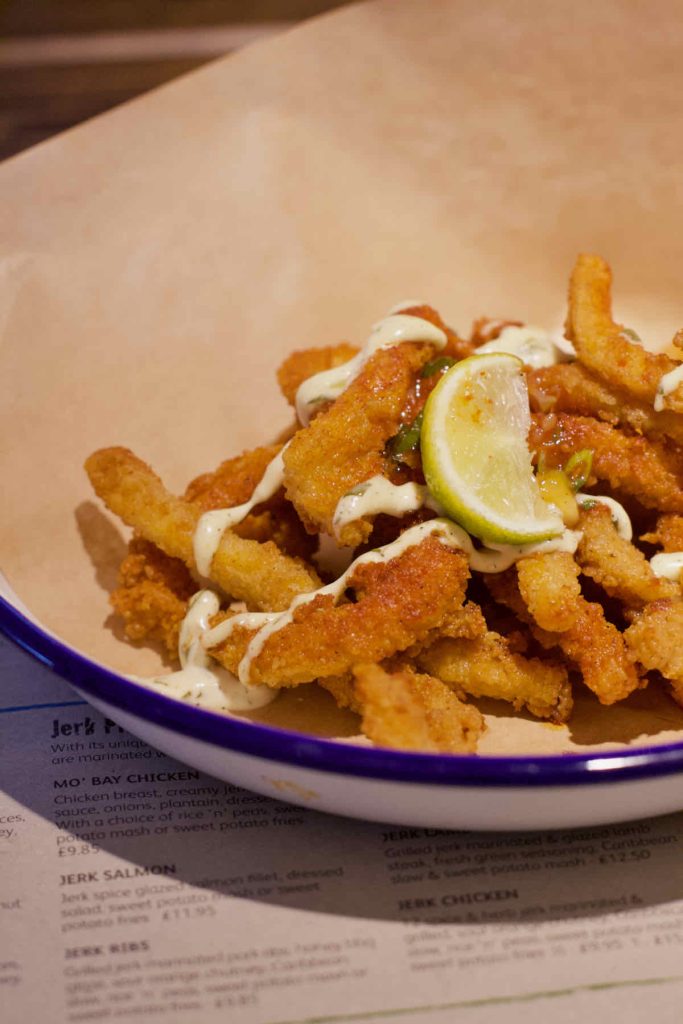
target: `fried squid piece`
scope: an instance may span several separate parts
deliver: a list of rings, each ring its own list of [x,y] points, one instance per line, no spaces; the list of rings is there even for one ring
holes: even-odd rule
[[[581,594],[580,586],[578,581],[579,569],[571,554],[559,550],[531,555],[518,561],[517,568],[519,590],[534,621],[543,629],[555,632],[565,632],[576,622]]]
[[[345,602],[335,605],[332,595],[320,594],[293,610],[291,620],[268,636],[251,662],[250,682],[277,686],[289,686],[343,674],[355,664],[381,661],[419,642],[444,619],[452,607],[462,604],[469,572],[468,561],[462,552],[445,546],[434,537],[429,537],[390,560],[359,564],[348,581]],[[210,649],[210,654],[235,673],[255,633],[247,628],[237,627],[228,638]]]
[[[430,631],[420,644],[416,644],[405,652],[408,658],[417,658],[421,651],[428,648],[439,639],[446,637],[458,639],[473,639],[483,636],[487,631],[488,627],[480,607],[474,602],[468,601],[461,606],[449,609],[438,627]]]
[[[669,437],[677,443],[683,445],[683,419],[676,413],[664,410],[656,413],[651,405],[639,403],[622,392],[610,387],[577,362],[559,364],[527,371],[527,381],[532,412],[567,412],[585,416],[592,416],[615,425],[625,425],[635,433],[655,438]]]
[[[150,467],[126,448],[108,448],[93,453],[86,462],[86,470],[95,491],[111,511],[142,536],[172,557],[181,559],[191,571],[195,570],[193,547],[193,535],[202,510],[199,506],[171,495]],[[303,563],[284,555],[273,542],[260,543],[242,538],[229,529],[223,536],[211,566],[211,577],[226,594],[243,601],[251,608],[280,610],[288,607],[295,596],[315,589],[320,583],[314,571]]]
[[[507,701],[517,710],[526,709],[535,716],[557,722],[564,722],[571,712],[573,704],[571,689],[565,669],[560,665],[512,653],[503,637],[488,630],[484,635],[473,640],[446,638],[438,641],[420,655],[418,659],[419,666],[461,693]]]
[[[317,681],[319,685],[330,693],[340,708],[349,710],[360,715],[362,709],[356,691],[354,675],[350,671],[341,675],[322,678]]]
[[[185,564],[178,559],[169,557],[152,544],[140,538],[133,538],[129,546],[129,552],[119,568],[119,585],[111,595],[110,601],[114,609],[123,619],[126,636],[133,641],[149,640],[161,642],[170,655],[177,657],[179,629],[186,612],[189,599],[196,590],[196,586]]]
[[[310,377],[348,362],[357,354],[358,348],[346,342],[342,342],[337,345],[293,351],[281,365],[277,372],[277,378],[282,394],[293,408],[296,404],[296,394],[301,384]]]
[[[432,344],[410,342],[377,351],[366,363],[358,376],[331,406],[317,415],[310,425],[296,434],[284,453],[286,495],[311,533],[334,534],[333,517],[339,500],[357,485],[385,470],[384,446],[400,427],[401,416],[418,370],[436,350]],[[356,546],[364,541],[371,532],[371,516],[347,524],[339,533],[338,539],[341,545]]]
[[[644,555],[632,544],[619,535],[611,517],[610,510],[604,505],[597,503],[592,507],[581,511],[577,528],[583,533],[575,556],[583,574],[595,580],[610,596],[618,599],[630,608],[638,608],[647,603],[665,598],[680,598],[680,588],[673,582],[656,576]]]
[[[224,461],[213,471],[202,474],[189,483],[184,494],[185,500],[194,503],[204,511],[212,509],[233,507],[248,501],[268,466],[281,450],[281,445],[275,444],[256,448]]]
[[[665,552],[672,552],[683,551],[683,516],[672,514],[663,514],[657,518],[655,530],[643,535],[641,540],[661,546]]]
[[[270,445],[257,448],[222,462],[216,470],[199,476],[188,485],[184,497],[200,507],[201,511],[233,507],[248,501],[269,465],[281,449],[282,445]],[[240,537],[264,543],[271,540],[285,553],[295,558],[310,560],[317,548],[317,540],[306,531],[292,506],[284,497],[284,493],[281,489],[272,498],[260,505],[232,529]]]
[[[646,670],[659,672],[671,685],[673,697],[683,707],[683,645],[680,640],[683,635],[683,603],[664,600],[646,606],[624,633],[625,640],[632,655]]]
[[[603,610],[599,604],[583,600],[576,621],[570,630],[559,634],[547,634],[550,646],[558,645],[566,656],[576,664],[582,675],[584,682],[597,696],[601,704],[608,705],[624,699],[641,685],[641,680],[627,649],[622,635],[616,627],[605,618]],[[542,638],[536,633],[537,639],[543,642]]]
[[[570,281],[567,335],[575,347],[578,359],[610,386],[625,391],[632,397],[651,406],[654,401],[662,376],[680,365],[663,353],[655,354],[646,350],[638,342],[631,340],[623,327],[613,321],[611,307],[611,270],[605,260],[596,255],[583,254],[578,257]],[[665,400],[666,407],[678,412],[683,411],[683,394],[680,387]]]
[[[624,699],[642,684],[620,631],[605,618],[602,606],[581,597],[577,603],[576,619],[570,629],[560,633],[543,630],[535,624],[523,601],[514,575],[510,571],[487,577],[486,584],[495,600],[511,608],[520,619],[529,624],[534,637],[547,651],[557,646],[580,672],[586,685],[595,693],[602,704],[608,705]]]
[[[363,664],[354,667],[357,699],[361,709],[362,731],[376,746],[435,753],[473,753],[485,726],[483,717],[477,709],[462,702],[447,685],[432,676],[415,672],[407,667],[391,673],[377,664]]]
[[[408,306],[400,310],[400,314],[414,316],[429,321],[444,332],[447,338],[447,344],[440,354],[457,360],[465,358],[473,353],[475,347],[471,341],[462,338],[444,322],[439,313],[429,305],[422,304],[413,306]]]
[[[629,435],[605,422],[566,414],[534,415],[529,435],[530,450],[543,453],[548,468],[560,467],[576,450],[589,449],[593,450],[592,476],[609,482],[611,488],[636,497],[644,507],[666,512],[683,513],[683,453],[676,447],[642,437]]]

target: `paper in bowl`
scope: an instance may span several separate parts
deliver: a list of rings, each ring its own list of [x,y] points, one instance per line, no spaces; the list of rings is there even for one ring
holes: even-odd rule
[[[40,621],[65,641],[116,670],[148,674],[160,666],[155,653],[125,643],[107,602],[127,535],[92,496],[82,466],[91,450],[114,443],[131,447],[179,492],[191,477],[246,447],[269,441],[291,421],[276,387],[274,369],[291,348],[365,339],[370,326],[400,299],[416,296],[437,307],[447,321],[464,332],[477,315],[508,316],[555,328],[563,321],[567,278],[578,251],[597,251],[614,266],[616,314],[653,345],[667,344],[682,318],[683,235],[678,218],[683,142],[678,68],[682,33],[666,0],[639,7],[625,0],[573,6],[570,26],[563,4],[389,0],[349,7],[211,65],[0,166],[3,221],[0,278],[1,473],[3,502],[0,564],[16,594]],[[500,718],[485,742],[484,751],[551,750],[567,743],[565,730]],[[683,722],[673,705],[660,702],[654,713],[636,711],[636,724],[606,725],[606,741],[670,738]]]

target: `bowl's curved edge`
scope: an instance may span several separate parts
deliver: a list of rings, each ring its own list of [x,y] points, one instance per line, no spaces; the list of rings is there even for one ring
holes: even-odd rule
[[[133,682],[90,659],[44,631],[6,599],[0,596],[0,630],[25,651],[76,686],[85,696],[101,700],[129,714],[202,741],[261,758],[330,773],[352,775],[386,781],[400,781],[448,786],[496,787],[505,786],[548,787],[599,784],[683,773],[683,743],[594,754],[545,755],[533,757],[424,754],[363,747],[254,723],[188,705]]]

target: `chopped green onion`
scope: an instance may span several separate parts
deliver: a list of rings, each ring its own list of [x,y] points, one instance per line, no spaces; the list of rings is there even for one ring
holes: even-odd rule
[[[575,493],[581,490],[586,483],[591,473],[593,457],[593,451],[590,449],[584,449],[573,454],[568,460],[563,468],[563,470],[570,482],[572,488]]]
[[[642,340],[635,330],[628,328],[622,328],[621,333],[635,342],[642,345]]]
[[[420,435],[423,417],[423,412],[420,412],[412,423],[402,425],[397,434],[390,439],[387,446],[391,456],[399,461],[403,461],[403,457],[409,453],[418,450],[420,443]]]
[[[584,499],[579,501],[580,507],[585,510],[589,510],[595,508],[598,503],[596,500],[590,499]]]
[[[431,377],[445,368],[449,368],[455,364],[456,360],[447,356],[442,356],[430,361],[423,366],[421,373],[421,378],[426,378]]]

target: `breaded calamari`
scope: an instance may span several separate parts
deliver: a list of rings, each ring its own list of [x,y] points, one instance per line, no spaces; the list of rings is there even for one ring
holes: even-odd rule
[[[555,632],[565,632],[576,622],[581,594],[580,586],[578,581],[579,569],[571,554],[560,550],[534,554],[519,560],[517,564],[518,586],[526,606],[535,622],[543,629]]]
[[[258,447],[222,462],[215,471],[200,475],[188,485],[184,497],[204,511],[233,507],[249,500],[269,465],[281,450],[281,444]],[[238,536],[263,543],[271,540],[286,554],[309,561],[317,548],[317,540],[306,531],[290,503],[286,501],[281,488],[272,498],[256,506],[254,510],[232,528]]]
[[[570,279],[567,336],[573,343],[580,361],[609,385],[625,392],[639,401],[653,405],[662,376],[680,365],[664,353],[655,354],[630,338],[624,327],[614,322],[612,315],[611,285],[612,275],[609,265],[600,256],[582,253],[577,260]],[[665,407],[683,413],[683,393],[679,387],[665,401]]]
[[[592,477],[607,481],[612,489],[635,497],[646,508],[654,508],[660,511],[683,513],[683,454],[677,447],[643,437],[627,434],[618,428],[594,419],[566,414],[549,415],[533,414],[528,444],[533,452],[542,453],[548,468],[562,466],[572,454],[583,449],[589,449],[593,452]]]
[[[583,596],[577,601],[576,615],[573,625],[564,632],[545,631],[535,624],[522,599],[515,574],[509,571],[500,574],[487,576],[486,584],[495,600],[507,606],[523,621],[527,622],[535,639],[547,650],[557,647],[580,673],[586,686],[594,692],[602,704],[608,705],[624,699],[641,685],[641,679],[619,630],[606,619],[601,605],[587,601]]]
[[[583,508],[580,514],[578,528],[582,535],[576,554],[576,558],[583,574],[595,580],[610,596],[618,599],[629,608],[638,608],[647,603],[665,598],[678,599],[681,595],[680,588],[670,580],[657,577],[643,554],[631,543],[620,536],[613,522],[610,510],[603,504],[595,503],[591,508]]]
[[[677,702],[683,706],[683,645],[680,640],[683,635],[683,602],[664,600],[649,604],[638,615],[635,620],[625,631],[624,635],[626,643],[632,655],[646,670],[659,672],[671,685],[673,695]]]
[[[150,467],[126,448],[107,448],[93,453],[86,462],[86,469],[94,489],[110,510],[116,514],[128,525],[171,557],[180,558],[192,572],[196,569],[193,548],[193,535],[202,512],[199,506],[171,495]],[[260,543],[240,537],[233,531],[227,529],[214,556],[210,576],[225,593],[256,609],[284,610],[298,594],[309,592],[320,584],[315,570],[283,554],[273,542]]]
[[[565,668],[551,660],[530,659],[511,652],[504,638],[491,631],[475,639],[441,639],[418,656],[419,666],[460,692],[476,697],[487,697],[509,702],[517,711],[525,708],[535,716],[561,722],[567,720],[573,705],[571,689]]]
[[[151,640],[161,642],[171,656],[177,657],[179,629],[187,610],[188,600],[196,590],[196,586],[186,566],[181,560],[169,557],[148,541],[135,536],[130,543],[129,551],[120,566],[118,586],[111,594],[110,601],[115,611],[122,617],[127,637],[133,641]]]
[[[588,416],[603,420],[615,426],[624,425],[635,433],[658,439],[669,437],[679,445],[683,445],[683,420],[678,414],[666,410],[655,411],[651,404],[639,402],[605,383],[578,362],[567,362],[527,371],[527,381],[532,412],[572,413],[582,416]]]
[[[401,314],[414,316],[427,321],[440,329],[446,334],[447,344],[440,354],[457,360],[465,358],[474,353],[474,346],[471,340],[461,338],[450,326],[445,323],[439,313],[432,307],[426,304],[419,304],[401,308]]]
[[[268,466],[281,450],[282,446],[277,444],[258,447],[223,461],[215,470],[202,474],[191,481],[185,490],[184,499],[196,505],[203,511],[220,508],[229,508],[248,501],[264,474]]]
[[[476,708],[461,701],[446,684],[432,676],[415,672],[407,666],[391,673],[378,664],[361,664],[354,667],[357,697],[362,720],[362,731],[376,746],[435,753],[471,753],[475,751],[478,740],[485,728],[483,716]]]
[[[309,426],[297,432],[284,453],[286,494],[309,531],[334,534],[334,514],[340,499],[357,485],[386,470],[385,444],[398,430],[407,397],[419,369],[436,349],[431,343],[406,342],[397,346],[379,350],[372,355],[355,379],[333,404],[316,416]],[[337,534],[341,545],[356,546],[368,537],[372,528],[371,516],[347,524]]]
[[[391,560],[360,563],[346,584],[350,599],[336,605],[331,594],[320,594],[295,609],[289,622],[269,635],[251,662],[249,681],[278,687],[295,685],[321,678],[342,675],[354,665],[363,662],[379,662],[419,642],[445,618],[450,609],[462,603],[469,574],[467,559],[461,551],[447,547],[431,535]],[[210,648],[211,655],[235,673],[256,631],[247,628],[236,627],[230,636]]]
[[[344,341],[336,345],[294,351],[286,358],[277,371],[277,378],[282,394],[291,406],[295,408],[297,391],[303,382],[312,376],[341,365],[351,360],[358,352],[358,348]]]
[[[657,517],[655,529],[643,535],[641,539],[646,542],[659,545],[666,552],[672,552],[683,551],[683,516],[669,513],[665,513]]]

